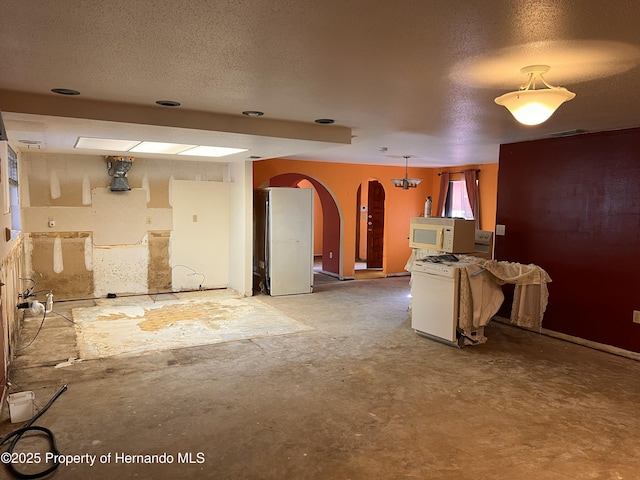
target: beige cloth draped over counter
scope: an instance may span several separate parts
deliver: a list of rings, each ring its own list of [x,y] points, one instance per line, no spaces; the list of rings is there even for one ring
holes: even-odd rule
[[[530,329],[540,331],[542,323],[542,319],[548,303],[548,292],[547,283],[552,281],[545,270],[534,264],[525,265],[513,262],[486,260],[471,256],[459,256],[461,269],[459,327],[466,333],[486,325],[497,312],[504,299],[501,286],[508,283],[515,285],[514,297],[511,310],[510,323]]]
[[[489,260],[467,255],[456,255],[461,262],[450,264],[461,267],[459,313],[459,327],[465,335],[469,336],[474,332],[487,325],[492,318],[498,311],[504,300],[504,296],[501,286],[508,283],[515,284],[514,297],[509,320],[511,324],[538,331],[541,330],[543,316],[546,309],[549,297],[547,283],[552,281],[546,271],[537,265],[531,264],[526,265],[512,262]],[[432,255],[438,255],[443,252],[414,249],[404,268],[410,272],[416,260]]]

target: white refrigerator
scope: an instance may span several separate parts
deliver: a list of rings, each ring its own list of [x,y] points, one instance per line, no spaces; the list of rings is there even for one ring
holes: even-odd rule
[[[272,187],[254,191],[254,272],[259,278],[261,289],[272,296],[311,293],[313,280],[313,189],[302,188]]]

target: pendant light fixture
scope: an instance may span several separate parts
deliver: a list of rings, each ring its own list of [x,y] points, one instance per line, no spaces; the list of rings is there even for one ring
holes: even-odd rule
[[[548,72],[550,67],[546,65],[532,65],[520,69],[521,73],[529,76],[528,82],[517,91],[507,93],[495,99],[496,103],[508,109],[518,122],[527,125],[538,125],[547,120],[561,104],[574,98],[576,94],[564,88],[553,86],[546,82],[542,75]],[[536,89],[536,84],[538,80],[547,88]]]
[[[417,187],[417,185],[421,183],[422,179],[408,178],[408,159],[411,157],[408,155],[403,157],[405,160],[405,177],[402,179],[391,179],[395,187],[401,188],[404,190],[408,190],[409,188],[413,188]]]

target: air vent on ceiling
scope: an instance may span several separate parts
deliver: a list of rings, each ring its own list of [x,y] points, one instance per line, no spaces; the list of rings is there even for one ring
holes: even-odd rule
[[[587,131],[582,129],[573,129],[569,130],[563,131],[549,134],[549,136],[554,137],[564,137],[577,135],[587,133]]]

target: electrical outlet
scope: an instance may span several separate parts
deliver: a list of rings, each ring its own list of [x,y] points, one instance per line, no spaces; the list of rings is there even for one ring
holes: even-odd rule
[[[633,313],[633,322],[636,323],[640,323],[640,311],[638,310],[634,310]]]
[[[505,235],[505,225],[499,224],[497,224],[496,227],[496,235],[503,236]]]

